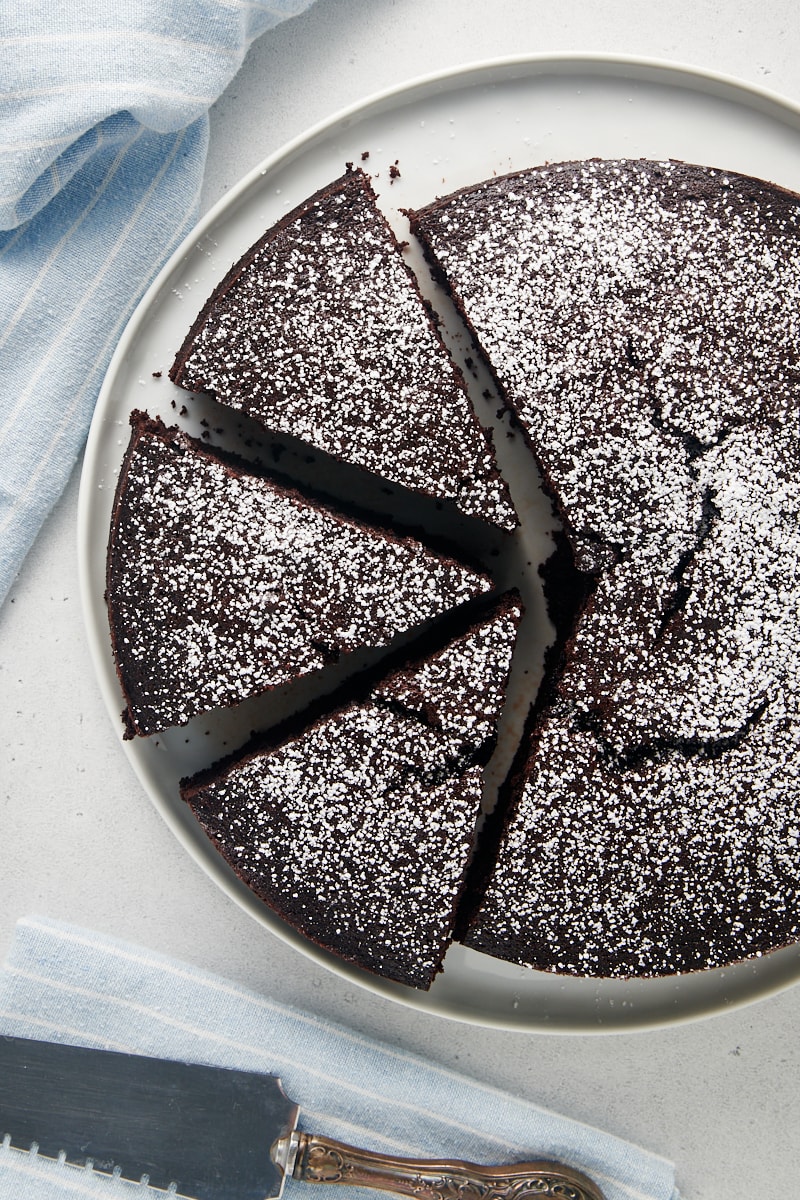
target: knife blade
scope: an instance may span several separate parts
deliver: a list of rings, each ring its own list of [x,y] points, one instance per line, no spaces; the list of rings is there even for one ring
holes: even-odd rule
[[[268,1200],[280,1197],[286,1179],[374,1188],[425,1200],[522,1200],[526,1197],[557,1197],[561,1200],[604,1200],[595,1182],[573,1167],[542,1160],[489,1168],[461,1161],[428,1161],[387,1156],[296,1130],[300,1108],[287,1097],[277,1076],[0,1035],[0,1135],[10,1146],[52,1158],[63,1157],[70,1165],[120,1176],[197,1200]]]

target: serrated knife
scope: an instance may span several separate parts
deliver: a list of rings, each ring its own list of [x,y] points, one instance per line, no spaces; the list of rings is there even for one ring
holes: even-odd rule
[[[524,1200],[535,1197],[556,1197],[560,1200],[604,1200],[595,1182],[571,1167],[543,1160],[487,1168],[466,1162],[403,1159],[362,1150],[296,1129],[299,1109],[284,1093],[279,1079],[271,1075],[18,1038],[0,1036],[0,1135],[10,1146],[139,1182],[146,1176],[149,1185],[198,1200],[264,1200],[281,1195],[287,1177],[311,1183],[345,1184],[372,1188],[425,1200]]]

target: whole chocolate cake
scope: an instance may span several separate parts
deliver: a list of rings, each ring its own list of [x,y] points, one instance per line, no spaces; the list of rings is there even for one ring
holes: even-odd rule
[[[480,621],[454,611],[492,586],[486,575],[411,540],[339,513],[138,414],[118,490],[109,552],[108,607],[130,733],[150,732],[320,668],[357,646],[388,646],[395,635],[442,613],[444,650],[428,648],[381,680],[363,675],[347,691],[184,784],[184,796],[231,866],[284,920],[336,955],[411,986],[429,987],[452,933],[477,950],[542,970],[589,976],[653,976],[721,966],[800,939],[800,197],[743,175],[674,162],[589,160],[544,166],[481,182],[408,215],[435,275],[451,296],[531,450],[563,527],[542,574],[556,634],[511,773],[473,851],[483,767],[501,705],[519,611],[514,597]],[[515,518],[455,369],[363,174],[352,170],[278,223],[226,277],[194,324],[172,369],[173,378],[381,477],[512,530]],[[496,578],[511,580],[529,554],[525,528],[498,551]]]
[[[449,941],[481,805],[483,767],[494,744],[521,613],[519,597],[511,593],[437,649],[431,650],[308,724],[283,729],[257,741],[223,763],[182,783],[182,795],[234,871],[284,920],[323,948],[372,972],[410,986],[428,988],[439,969]]]
[[[800,199],[749,177],[674,162],[588,161],[543,167],[484,182],[411,213],[412,227],[479,344],[540,465],[563,522],[574,572],[559,579],[561,644],[494,829],[496,862],[488,861],[474,895],[465,941],[495,955],[550,970],[593,975],[653,975],[717,966],[779,946],[800,936],[800,768],[798,718],[800,643],[800,423]]]
[[[490,589],[489,578],[413,540],[351,518],[215,452],[144,413],[132,413],[132,434],[117,486],[108,551],[107,598],[113,650],[126,705],[123,716],[130,736],[150,734],[214,708],[232,705],[322,667],[357,648],[386,646],[398,635]]]
[[[368,177],[357,168],[323,189],[272,227],[229,272],[208,300],[188,334],[170,372],[173,381],[190,390],[212,391],[216,399],[257,419],[271,432],[291,434],[334,457],[437,500],[453,500],[463,512],[512,530],[518,520],[494,461],[489,441],[476,418],[461,377],[450,358],[388,222],[376,204]]]

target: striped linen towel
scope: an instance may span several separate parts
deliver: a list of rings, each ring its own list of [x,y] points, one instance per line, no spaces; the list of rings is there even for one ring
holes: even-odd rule
[[[264,31],[307,8],[312,0],[91,0],[64,5],[0,0],[0,603],[43,520],[62,490],[83,444],[99,389],[115,345],[142,292],[196,221],[208,136],[208,109],[236,73],[251,42]]]
[[[0,1032],[280,1074],[290,1097],[301,1106],[301,1127],[357,1145],[411,1157],[462,1158],[490,1164],[546,1156],[583,1169],[600,1184],[608,1200],[677,1200],[671,1164],[624,1141],[545,1110],[315,1016],[292,1009],[219,978],[140,948],[53,921],[32,918],[20,921],[5,969],[0,974]],[[162,1197],[165,1193],[34,1157],[0,1143],[0,1199],[12,1200],[127,1200]],[[302,1200],[308,1185],[288,1182],[285,1200]],[[357,1200],[367,1192],[338,1187],[337,1200]]]

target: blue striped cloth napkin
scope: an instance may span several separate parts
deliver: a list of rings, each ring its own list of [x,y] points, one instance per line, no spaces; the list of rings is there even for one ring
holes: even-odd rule
[[[195,223],[208,137],[208,109],[235,75],[250,44],[259,34],[308,7],[312,0],[89,0],[63,5],[0,0],[0,603],[43,520],[64,487],[85,439],[93,409],[112,351],[136,303],[156,273]]]
[[[557,1159],[581,1168],[599,1183],[608,1200],[677,1200],[672,1164],[626,1142],[528,1103],[307,1013],[292,1009],[219,978],[150,951],[57,922],[31,918],[20,921],[7,963],[0,975],[0,1032],[280,1074],[288,1095],[301,1106],[301,1128],[361,1146],[408,1157],[463,1158],[490,1164],[540,1157]],[[62,1200],[85,1197],[95,1200],[155,1200],[164,1193],[10,1149],[7,1140],[0,1143],[0,1199],[5,1200]],[[301,1200],[309,1185],[288,1182],[285,1200]],[[338,1200],[359,1200],[367,1192],[338,1187]]]

